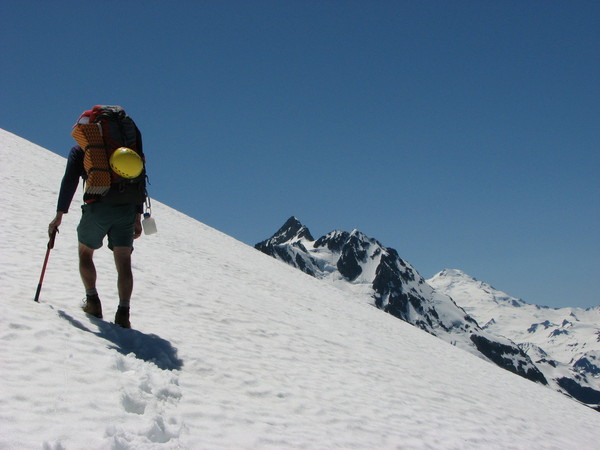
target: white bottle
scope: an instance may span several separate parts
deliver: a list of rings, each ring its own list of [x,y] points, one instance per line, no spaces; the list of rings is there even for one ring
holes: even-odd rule
[[[144,213],[144,218],[142,221],[142,225],[145,235],[149,235],[157,233],[157,229],[155,220],[151,216],[149,212],[145,212],[147,213]]]

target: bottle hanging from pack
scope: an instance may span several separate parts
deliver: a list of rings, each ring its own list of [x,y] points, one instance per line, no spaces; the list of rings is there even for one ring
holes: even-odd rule
[[[150,197],[146,197],[144,217],[142,221],[142,225],[145,235],[149,235],[157,233],[157,229],[155,220],[151,215],[151,206]]]

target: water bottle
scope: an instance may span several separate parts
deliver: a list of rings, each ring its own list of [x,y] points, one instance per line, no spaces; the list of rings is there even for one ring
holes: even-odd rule
[[[142,221],[142,225],[145,235],[149,235],[157,233],[157,229],[155,220],[150,216],[152,215],[148,212],[144,212],[144,217]]]

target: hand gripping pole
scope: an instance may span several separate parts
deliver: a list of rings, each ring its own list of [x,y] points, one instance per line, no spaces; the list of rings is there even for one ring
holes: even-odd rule
[[[39,302],[39,298],[46,269],[50,253],[50,251],[54,246],[56,235],[58,232],[58,228],[55,228],[51,234],[50,233],[50,238],[47,245],[47,250],[46,252],[42,270],[35,296],[34,301]]]

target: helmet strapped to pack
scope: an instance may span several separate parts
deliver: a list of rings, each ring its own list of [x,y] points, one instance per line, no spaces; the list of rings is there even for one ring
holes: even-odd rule
[[[109,159],[109,163],[112,170],[120,176],[129,180],[134,179],[140,176],[143,170],[143,162],[138,153],[131,149],[126,147],[120,147],[112,153]]]
[[[85,189],[86,194],[99,195],[106,195],[113,184],[120,182],[122,177],[130,179],[144,176],[143,163],[144,159],[138,139],[139,133],[133,120],[127,115],[122,107],[118,106],[96,105],[90,110],[84,112],[73,127],[72,136],[84,151],[84,168],[87,174]],[[125,148],[136,153],[141,164],[141,169],[134,177],[131,170],[122,171],[111,168],[111,158],[116,150]],[[130,164],[136,164],[130,159],[122,158],[121,160]]]

